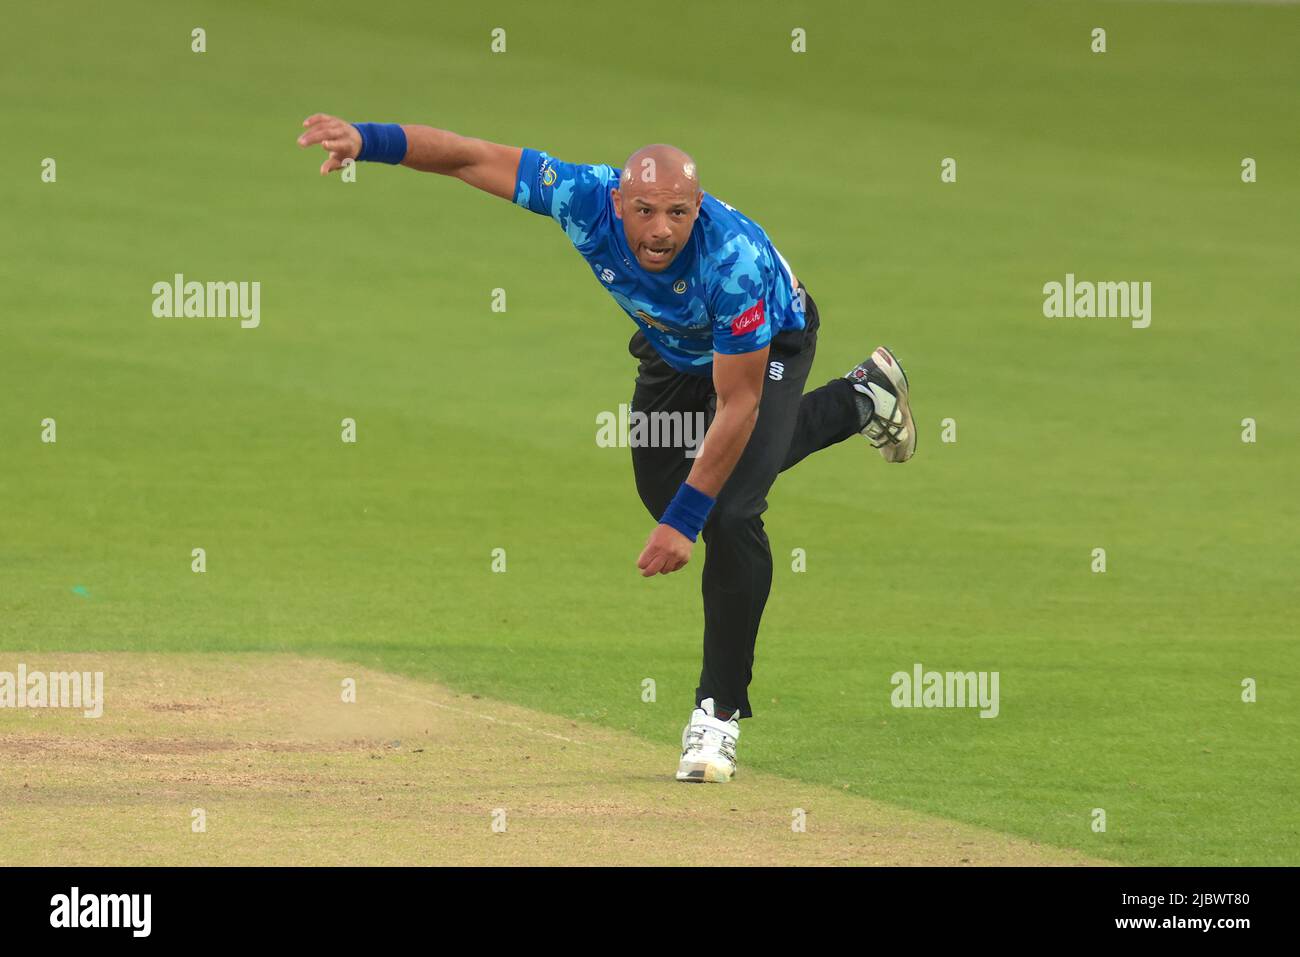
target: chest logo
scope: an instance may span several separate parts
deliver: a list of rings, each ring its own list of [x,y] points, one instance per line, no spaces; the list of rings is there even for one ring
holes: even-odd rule
[[[682,294],[686,291],[687,285],[686,281],[683,279],[679,279],[672,287],[674,292],[678,294]]]

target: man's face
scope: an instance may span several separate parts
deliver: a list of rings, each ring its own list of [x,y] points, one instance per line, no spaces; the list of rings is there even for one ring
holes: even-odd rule
[[[611,191],[616,214],[621,218],[627,243],[642,267],[651,272],[660,272],[668,267],[688,241],[699,212],[703,194],[689,179],[676,176],[657,182],[647,182],[638,177],[625,175],[619,188]]]

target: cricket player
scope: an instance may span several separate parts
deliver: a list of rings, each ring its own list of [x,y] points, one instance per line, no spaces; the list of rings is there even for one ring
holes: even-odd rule
[[[915,453],[916,437],[905,374],[890,351],[882,346],[845,376],[804,394],[815,351],[819,317],[815,302],[760,226],[702,188],[698,168],[689,155],[669,145],[651,145],[635,151],[621,167],[566,163],[537,150],[501,145],[426,126],[350,122],[317,113],[305,119],[300,147],[322,146],[327,153],[321,175],[341,169],[347,160],[380,162],[449,176],[557,222],[599,282],[637,327],[628,349],[639,362],[631,409],[641,413],[676,412],[684,422],[703,412],[708,423],[705,441],[692,459],[682,449],[634,443],[631,453],[637,491],[655,524],[636,563],[643,577],[673,573],[688,563],[698,535],[707,543],[702,578],[704,622],[703,666],[675,777],[688,782],[726,782],[734,775],[741,718],[752,716],[748,692],[758,629],[772,581],[772,557],[762,518],[776,475],[815,452],[861,432],[888,462],[905,462]]]

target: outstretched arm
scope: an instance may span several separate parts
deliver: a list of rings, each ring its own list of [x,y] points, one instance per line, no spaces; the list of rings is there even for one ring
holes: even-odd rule
[[[401,128],[406,140],[406,150],[400,164],[416,170],[455,177],[472,186],[509,201],[513,201],[517,172],[522,151],[519,147],[497,144],[426,126],[402,124]],[[362,136],[355,126],[339,118],[326,114],[314,114],[304,121],[305,132],[297,139],[301,148],[320,144],[329,154],[320,169],[322,176],[341,168],[345,159],[356,160],[362,151]]]

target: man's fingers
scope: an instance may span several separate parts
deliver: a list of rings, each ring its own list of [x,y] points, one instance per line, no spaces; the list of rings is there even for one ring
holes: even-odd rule
[[[307,130],[298,138],[299,143],[305,146],[331,139],[335,140],[349,137],[353,129],[351,124],[334,117],[327,117],[308,126]]]
[[[331,124],[320,124],[309,129],[297,139],[300,146],[308,146],[323,142],[328,139],[336,138],[342,134],[342,127]]]
[[[654,552],[646,561],[644,565],[641,565],[641,572],[644,577],[652,577],[660,572],[666,563],[666,556],[658,552]]]
[[[323,140],[321,144],[324,148],[334,153],[338,153],[343,154],[348,150],[351,144],[347,138],[342,136]]]
[[[649,541],[648,539],[638,558],[637,563],[638,568],[643,569],[647,566],[651,559],[654,558],[657,552],[652,543],[653,535]]]
[[[325,175],[337,169],[342,169],[343,163],[344,155],[333,151],[321,167],[321,174]]]
[[[309,129],[342,124],[344,122],[340,118],[325,114],[316,114],[304,121],[303,126]]]

